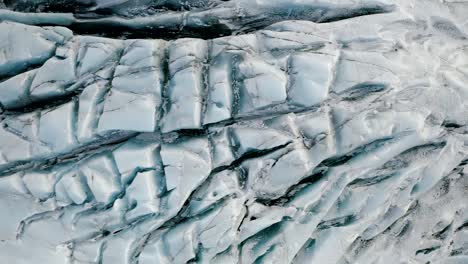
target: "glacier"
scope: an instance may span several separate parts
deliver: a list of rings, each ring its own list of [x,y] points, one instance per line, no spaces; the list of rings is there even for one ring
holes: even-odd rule
[[[94,263],[98,264],[159,263],[396,264],[468,264],[468,135],[468,0],[110,0],[0,0],[0,263]]]

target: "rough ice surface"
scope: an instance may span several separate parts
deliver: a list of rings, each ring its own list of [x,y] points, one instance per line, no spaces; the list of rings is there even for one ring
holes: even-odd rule
[[[207,263],[428,264],[468,264],[468,4],[465,0],[228,0],[62,0],[0,0],[0,263],[140,263]]]

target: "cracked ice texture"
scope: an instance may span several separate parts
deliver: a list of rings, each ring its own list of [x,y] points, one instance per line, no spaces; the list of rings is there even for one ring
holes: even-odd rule
[[[0,257],[6,263],[316,263],[324,264],[373,263],[468,263],[468,219],[466,202],[468,183],[468,50],[468,3],[461,1],[285,1],[217,0],[181,1],[101,1],[4,0],[0,16],[0,181]]]

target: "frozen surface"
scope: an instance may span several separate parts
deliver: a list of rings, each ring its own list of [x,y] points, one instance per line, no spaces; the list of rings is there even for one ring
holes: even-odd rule
[[[0,0],[0,135],[0,258],[2,263],[162,263],[255,263],[384,264],[408,263],[468,264],[468,1],[407,0],[351,1],[279,0],[199,0],[195,1],[103,0],[20,0]]]

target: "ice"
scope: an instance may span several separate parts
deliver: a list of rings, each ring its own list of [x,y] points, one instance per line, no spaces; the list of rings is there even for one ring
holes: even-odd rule
[[[103,111],[103,107],[102,102],[105,94],[108,90],[109,86],[107,81],[102,80],[91,84],[85,87],[79,97],[78,116],[77,133],[77,137],[80,142],[84,142],[88,141],[93,138],[96,134],[99,120],[99,114]]]
[[[127,188],[126,192],[126,196],[129,200],[129,202],[133,208],[126,214],[126,218],[131,221],[133,219],[151,214],[157,214],[159,210],[159,206],[160,200],[158,196],[162,193],[162,186],[160,186],[160,176],[154,171],[147,171],[145,172],[137,173],[134,180]]]
[[[23,176],[23,180],[26,187],[31,194],[36,198],[40,200],[45,200],[53,195],[54,190],[53,189],[53,185],[55,181],[55,175],[45,171],[39,173],[35,172],[28,173]]]
[[[67,204],[75,204],[79,205],[82,204],[88,200],[88,191],[89,193],[88,187],[85,182],[87,182],[83,176],[80,172],[73,170],[60,176],[62,177],[58,180],[55,186],[55,192],[58,203]]]
[[[247,153],[265,151],[289,143],[290,139],[285,135],[280,133],[272,129],[257,129],[248,127],[244,128],[240,127],[241,128],[231,128],[231,135],[235,141],[236,149],[236,153],[239,157]]]
[[[9,131],[4,128],[0,128],[1,152],[1,164],[7,164],[10,162],[28,158],[31,156],[31,144],[28,140],[24,139]]]
[[[312,169],[312,163],[307,154],[306,150],[298,148],[278,158],[270,160],[262,161],[262,163],[258,164],[256,168],[258,171],[249,175],[252,180],[252,188],[258,198],[270,198],[270,199],[279,197],[292,185],[310,174]]]
[[[55,95],[60,95],[64,94],[64,90],[75,82],[76,78],[76,71],[75,67],[76,61],[76,56],[71,48],[62,54],[60,54],[62,58],[55,57],[46,61],[42,67],[37,70],[35,77],[31,84],[30,91],[31,96],[35,98],[48,97]]]
[[[183,197],[187,195],[187,191],[191,189],[202,181],[202,179],[208,176],[211,166],[210,156],[208,152],[208,141],[202,138],[194,138],[189,141],[173,144],[163,145],[161,151],[161,156],[164,167],[167,191],[170,191],[177,188],[174,192],[175,197]]]
[[[468,159],[467,18],[468,4],[461,1],[414,1],[392,0],[360,1],[315,0],[229,1],[70,0],[62,1],[40,0],[0,1],[0,124],[0,209],[3,213],[0,228],[0,258],[7,263],[318,263],[322,264],[467,263],[468,249],[467,179]]]
[[[223,171],[216,174],[209,180],[209,183],[205,184],[203,187],[198,189],[194,195],[194,199],[191,200],[189,206],[191,215],[196,215],[208,209],[215,204],[221,200],[226,198],[229,196],[233,196],[240,193],[239,186],[239,173],[235,171]]]
[[[35,69],[27,72],[17,75],[0,83],[0,102],[4,108],[12,108],[24,106],[28,103],[29,96],[28,95],[32,80],[33,80],[36,73]]]
[[[244,113],[269,107],[282,103],[286,100],[286,78],[284,73],[273,66],[255,58],[251,58],[246,56],[238,66],[239,75],[239,79],[243,80],[240,92],[239,109],[240,113]]]
[[[232,70],[232,66],[235,55],[223,53],[214,58],[209,70],[209,84],[207,108],[203,123],[206,124],[214,123],[228,119],[232,117],[234,96],[234,91],[232,85],[232,77],[230,73]]]
[[[150,169],[155,169],[159,166],[157,152],[159,146],[155,144],[149,144],[145,142],[140,142],[136,140],[131,140],[122,145],[113,151],[113,156],[117,167],[119,171],[122,176],[122,182],[126,184],[132,181],[133,178],[138,171],[142,171]],[[133,158],[138,156],[138,159]]]
[[[167,113],[163,118],[161,128],[162,132],[168,132],[180,129],[196,129],[201,127],[201,118],[202,96],[204,92],[204,81],[202,76],[203,64],[206,54],[206,42],[202,40],[183,39],[177,41],[170,46],[169,51],[169,85],[167,95],[169,102]]]
[[[230,130],[228,129],[221,129],[223,130],[213,131],[210,136],[210,144],[213,158],[212,162],[214,167],[226,166],[233,162],[235,158],[233,151],[231,147],[231,143]]]
[[[120,175],[117,170],[115,166],[115,161],[108,155],[98,155],[88,162],[82,165],[81,170],[86,177],[87,183],[95,198],[97,202],[105,204],[112,203],[120,192],[122,187],[121,184]]]
[[[154,97],[148,96],[143,96],[133,93],[127,93],[112,89],[109,93],[106,98],[103,111],[97,129],[97,133],[104,134],[108,131],[117,130],[121,130],[145,132],[151,132],[155,130],[157,103]]]
[[[77,69],[77,72],[80,76],[88,73],[96,71],[105,67],[107,63],[112,62],[112,59],[116,60],[119,52],[120,54],[121,45],[122,45],[119,41],[106,39],[102,38],[88,37],[82,37],[78,39],[80,47],[78,51],[78,61],[80,62]]]
[[[291,103],[307,107],[319,104],[328,97],[328,90],[333,77],[332,70],[334,66],[334,56],[315,54],[299,54],[297,55],[291,56],[289,64],[289,70],[291,75],[290,80],[290,85],[288,93]]]
[[[54,53],[56,48],[56,44],[64,43],[70,36],[71,32],[65,29],[61,32],[57,32],[51,29],[45,29],[38,27],[33,27],[15,23],[7,22],[0,23],[1,41],[0,43],[2,51],[0,58],[0,75],[1,77],[14,75],[20,73],[24,70],[32,66],[39,65],[51,57]]]
[[[336,78],[334,83],[333,92],[339,93],[356,85],[366,82],[374,82],[378,77],[379,83],[392,84],[399,80],[394,75],[392,68],[388,67],[393,64],[382,55],[368,52],[355,51],[351,52],[344,51],[340,55],[336,71],[337,71]]]
[[[58,150],[63,150],[69,147],[76,142],[75,129],[76,120],[75,119],[75,112],[76,102],[72,101],[57,108],[47,111],[42,112],[41,115],[39,125],[39,139],[43,142],[48,145],[53,149]]]

